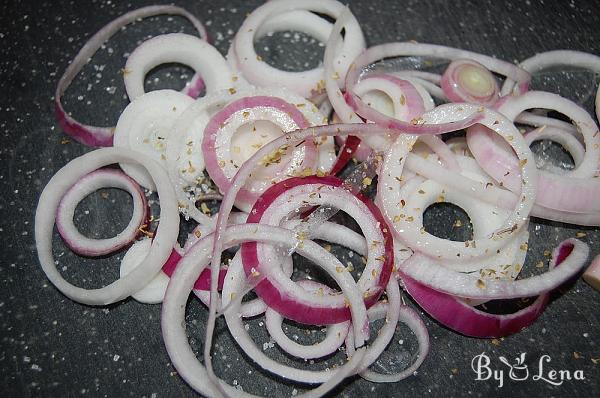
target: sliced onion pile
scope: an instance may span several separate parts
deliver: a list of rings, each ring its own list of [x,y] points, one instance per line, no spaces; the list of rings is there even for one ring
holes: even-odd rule
[[[206,396],[249,396],[227,384],[213,372],[212,343],[216,317],[223,316],[234,339],[249,358],[278,379],[319,386],[305,395],[321,396],[355,373],[372,382],[397,382],[414,374],[429,351],[429,336],[417,311],[402,303],[400,287],[432,318],[461,334],[476,337],[498,337],[516,333],[533,323],[547,307],[550,293],[576,276],[588,262],[589,247],[578,239],[567,239],[556,247],[546,270],[528,278],[520,275],[527,260],[530,216],[583,225],[600,226],[600,135],[594,117],[578,105],[556,94],[529,90],[531,74],[555,65],[570,65],[600,72],[600,57],[568,50],[539,54],[517,66],[489,56],[443,46],[410,42],[387,43],[367,48],[361,28],[349,9],[334,0],[303,1],[273,0],[251,12],[235,36],[226,59],[206,41],[206,30],[194,16],[176,6],[152,6],[129,12],[106,26],[85,45],[59,81],[55,99],[59,125],[86,146],[115,146],[92,151],[70,162],[51,179],[41,196],[34,221],[39,260],[50,281],[68,298],[88,305],[108,305],[130,297],[144,303],[163,303],[162,328],[166,348],[178,373],[193,389]],[[76,121],[64,111],[59,99],[90,56],[114,33],[133,20],[159,14],[178,14],[190,20],[202,37],[174,33],[149,39],[132,52],[124,66],[124,82],[130,101],[114,128],[96,128]],[[80,234],[73,220],[77,204],[100,188],[119,188],[132,194],[134,211],[127,227],[112,239],[93,239]],[[253,42],[272,31],[300,30],[327,44],[322,66],[303,72],[286,72],[269,65],[255,53]],[[117,281],[98,289],[84,289],[66,281],[56,267],[52,252],[53,224],[69,248],[81,256],[105,256],[127,247]],[[349,360],[340,367],[321,370],[294,367],[274,361],[258,347],[243,324],[243,318],[263,316],[274,343],[290,356],[318,361],[343,349]],[[468,212],[473,226],[473,238],[457,242],[431,235],[423,223],[425,210],[435,203],[453,203]],[[410,367],[379,375],[370,367],[387,348],[400,321],[415,335],[420,349]],[[187,64],[198,73],[182,94],[169,89],[144,93],[143,78],[153,68],[169,61]],[[185,304],[192,291],[208,308],[203,365],[190,348],[185,326]],[[541,139],[559,143],[574,157],[575,169],[538,170],[530,145]],[[391,69],[379,61],[395,57],[427,57],[449,62],[445,73]],[[284,318],[302,325],[325,327],[325,339],[306,346],[291,339],[282,329]],[[481,309],[488,300],[505,300],[537,296],[531,305],[514,313],[497,315]],[[317,280],[300,276],[291,256],[294,252],[310,260],[327,278]],[[333,244],[347,248],[365,263],[344,264],[325,248]],[[177,242],[181,215],[196,225],[183,247]],[[597,256],[583,278],[600,290],[600,262]],[[157,192],[161,212],[150,217],[144,189]],[[327,220],[338,211],[353,219],[360,231]],[[362,161],[345,181],[336,176],[353,159]],[[222,199],[217,215],[211,215],[205,200]],[[221,263],[224,249],[240,248],[226,266]],[[467,128],[466,136],[448,139],[443,135]],[[550,117],[547,111],[562,112],[572,123]],[[373,322],[385,318],[385,325],[373,334]],[[207,95],[195,99],[204,86]],[[251,291],[258,297],[245,301]],[[335,19],[333,24],[318,14]]]

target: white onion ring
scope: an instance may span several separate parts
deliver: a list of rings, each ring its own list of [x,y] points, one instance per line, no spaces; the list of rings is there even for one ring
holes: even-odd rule
[[[555,288],[566,281],[578,272],[585,265],[589,252],[589,247],[584,243],[576,239],[568,239],[560,244],[558,248],[572,247],[571,252],[560,266],[540,275],[514,281],[500,280],[486,280],[483,285],[479,275],[465,274],[449,270],[424,255],[416,254],[401,264],[399,268],[401,272],[406,274],[418,282],[429,286],[438,291],[457,296],[478,299],[504,299],[536,296]]]
[[[438,252],[436,247],[446,244],[457,245],[466,245],[462,242],[452,243],[446,239],[438,238],[428,233],[423,226],[423,212],[432,204],[438,202],[440,197],[446,202],[455,204],[463,208],[470,218],[473,228],[473,237],[475,241],[490,235],[501,227],[505,219],[510,215],[510,211],[499,208],[462,194],[443,183],[439,184],[431,180],[418,184],[405,184],[402,195],[405,199],[405,206],[407,217],[414,217],[414,222],[404,223],[403,230],[397,230],[398,234],[403,243],[414,250],[430,256]],[[451,269],[463,272],[481,271],[483,264],[488,273],[497,272],[493,277],[514,279],[518,274],[523,264],[525,252],[518,249],[528,241],[527,222],[522,229],[492,253],[486,254],[486,259],[484,263],[477,259],[464,259],[456,256],[446,257],[442,255],[436,260],[444,260],[443,265]],[[428,245],[421,242],[425,239],[432,243]]]

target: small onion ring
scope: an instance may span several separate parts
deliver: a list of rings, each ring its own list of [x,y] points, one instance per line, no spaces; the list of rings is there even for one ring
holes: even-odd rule
[[[372,322],[379,319],[385,319],[385,323],[379,331],[377,336],[373,343],[367,348],[365,356],[360,367],[360,376],[369,381],[390,383],[400,381],[414,374],[426,358],[429,351],[429,335],[426,327],[417,312],[411,308],[401,303],[401,298],[397,280],[393,277],[386,288],[387,303],[380,302],[368,310],[369,321]],[[394,335],[398,321],[405,323],[413,332],[417,338],[419,349],[418,357],[409,367],[395,374],[381,374],[367,368],[373,364],[389,344]],[[351,357],[355,350],[349,343],[346,347],[347,356]],[[353,331],[349,329],[347,340],[351,341]]]
[[[575,136],[568,134],[566,134],[561,130],[554,127],[549,127],[543,126],[525,133],[524,137],[528,145],[531,146],[533,142],[544,140],[548,140],[560,144],[572,157],[576,168],[582,163],[585,155],[585,148]],[[566,173],[569,171],[555,167],[552,171],[553,174]]]
[[[84,176],[71,186],[61,199],[56,212],[56,223],[57,229],[62,238],[72,251],[82,256],[100,256],[112,253],[130,244],[139,233],[139,229],[146,221],[148,213],[148,206],[144,193],[136,182],[119,170],[111,169],[99,169]],[[79,202],[92,193],[101,188],[118,188],[129,192],[133,200],[133,214],[125,229],[112,238],[102,239],[93,239],[82,235],[74,224],[73,218],[75,210]]]
[[[266,327],[274,341],[287,353],[303,359],[312,359],[324,357],[333,353],[343,344],[348,333],[348,329],[350,325],[350,321],[329,325],[327,325],[327,333],[325,339],[317,343],[310,345],[306,345],[300,344],[292,340],[283,332],[282,328],[283,316],[270,307],[267,307],[265,314],[265,323]],[[301,287],[312,294],[327,294],[332,292],[333,290],[325,285],[311,280],[300,280],[295,282]]]
[[[456,59],[451,62],[442,76],[440,84],[443,91],[447,98],[453,102],[466,102],[490,107],[494,105],[499,98],[499,89],[497,81],[491,72],[484,66],[478,62],[468,59]]]
[[[185,303],[192,289],[193,282],[208,264],[210,251],[214,239],[214,235],[199,240],[186,254],[175,271],[167,289],[161,319],[164,340],[170,357],[179,373],[195,390],[205,394],[214,394],[214,389],[209,380],[210,375],[197,360],[187,341],[184,318],[185,314]],[[302,380],[308,383],[320,383],[325,382],[338,373],[339,369],[318,372],[291,368],[278,364],[264,355],[247,334],[238,315],[239,302],[235,302],[224,314],[236,341],[248,352],[252,352],[251,358],[267,370],[279,373],[283,370],[290,373],[289,378]],[[222,243],[226,248],[249,240],[283,244],[290,247],[294,246],[296,240],[293,232],[283,228],[252,224],[229,226],[222,236]],[[297,252],[318,264],[329,263],[326,267],[334,279],[341,281],[335,270],[336,264],[341,264],[333,255],[314,242],[306,240],[303,248],[297,248]],[[355,285],[344,283],[340,285],[352,303],[353,323],[356,335],[361,335],[363,326],[367,320],[367,313],[360,294]],[[224,295],[223,305],[227,307],[229,296]],[[231,387],[221,384],[222,388],[239,393]],[[362,345],[362,341],[358,337],[355,344]],[[211,307],[217,303],[211,303]]]

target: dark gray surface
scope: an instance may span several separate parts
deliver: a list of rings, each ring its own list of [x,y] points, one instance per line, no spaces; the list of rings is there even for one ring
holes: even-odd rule
[[[193,391],[176,375],[162,344],[159,324],[160,306],[147,306],[131,300],[102,309],[83,306],[64,298],[46,279],[37,262],[33,237],[33,219],[37,199],[46,182],[67,161],[89,150],[74,142],[62,142],[65,137],[54,121],[52,100],[56,82],[75,53],[95,31],[122,12],[151,2],[138,0],[127,2],[106,1],[4,2],[0,5],[0,131],[3,138],[0,150],[0,235],[4,239],[0,268],[0,396],[194,396]],[[600,295],[580,280],[553,303],[535,324],[518,334],[497,342],[468,338],[452,333],[425,316],[432,340],[432,351],[416,377],[392,385],[372,384],[358,378],[336,390],[342,397],[375,394],[386,396],[446,395],[451,396],[597,396],[600,391],[600,365],[591,360],[600,357],[598,307]],[[390,1],[349,2],[363,28],[369,44],[408,39],[457,46],[516,62],[540,51],[563,48],[599,53],[597,2],[476,1]],[[67,108],[87,122],[113,124],[126,103],[118,70],[124,65],[124,53],[132,50],[136,41],[153,34],[179,30],[182,20],[161,18],[152,23],[139,23],[114,37],[93,60],[66,95]],[[553,369],[583,370],[586,379],[552,386],[542,381],[515,382],[507,380],[501,389],[492,381],[476,381],[470,368],[471,358],[485,350],[500,370],[504,367],[496,360],[501,354],[511,359],[526,351],[528,366],[537,372],[538,357],[548,353]],[[246,361],[224,332],[217,338],[217,370],[228,382],[240,384],[246,391],[276,396],[292,393],[295,387],[277,382]],[[259,1],[178,1],[206,23],[217,47],[224,53],[241,20]],[[98,261],[84,260],[69,254],[57,240],[55,254],[68,279],[86,286],[101,286],[117,276],[115,258]],[[78,219],[82,229],[106,235],[123,223],[129,210],[118,204],[125,195],[110,191],[114,204],[95,196],[83,203]],[[533,220],[528,263],[533,264],[561,240],[585,229],[585,239],[598,254],[599,230],[587,229]],[[301,55],[323,50],[316,43],[304,44],[306,50],[280,54],[274,37],[258,44],[265,55],[281,65],[287,57],[295,60],[286,67],[295,68],[316,62]],[[588,105],[595,88],[590,75],[571,81],[562,93]],[[205,311],[196,303],[190,305],[188,318],[194,346],[198,348]],[[394,337],[393,349],[404,362],[413,340],[400,334]],[[249,327],[255,337],[265,333],[259,318]],[[172,80],[164,73],[150,87],[168,86]],[[182,69],[174,69],[172,75],[181,76]],[[276,348],[269,348],[271,355],[278,356]]]

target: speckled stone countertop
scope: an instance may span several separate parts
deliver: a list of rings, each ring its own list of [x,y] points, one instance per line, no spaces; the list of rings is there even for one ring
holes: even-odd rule
[[[0,132],[3,141],[0,147],[0,236],[3,240],[0,261],[0,397],[138,396],[142,397],[195,396],[172,367],[160,335],[160,305],[143,305],[131,299],[102,309],[77,304],[64,297],[49,283],[38,264],[34,239],[34,214],[39,194],[52,175],[69,160],[90,150],[67,138],[59,129],[52,114],[55,85],[71,59],[94,32],[125,11],[152,3],[144,0],[102,1],[4,1],[0,6]],[[580,280],[560,293],[536,323],[516,335],[500,340],[474,339],[455,334],[424,315],[432,340],[431,352],[416,376],[396,384],[373,384],[357,377],[342,384],[334,393],[343,397],[374,395],[394,397],[415,396],[511,396],[515,397],[596,396],[600,393],[600,320],[599,316],[600,294]],[[600,54],[597,1],[427,1],[370,1],[347,1],[360,22],[369,44],[405,39],[460,47],[516,62],[542,51],[565,48]],[[190,25],[175,17],[160,17],[133,24],[112,38],[77,77],[65,97],[66,108],[82,120],[94,124],[114,124],[127,103],[120,74],[127,54],[140,41],[155,34],[178,31],[192,32]],[[215,343],[216,372],[228,382],[248,392],[273,396],[293,395],[305,390],[300,386],[280,382],[253,365],[220,326]],[[501,355],[511,360],[524,352],[531,373],[538,374],[540,357],[547,354],[551,359],[542,370],[581,370],[586,380],[568,380],[557,386],[541,380],[513,381],[506,376],[501,388],[496,380],[477,381],[470,365],[473,358],[484,351],[491,359],[493,369],[509,371],[498,359]],[[216,47],[224,54],[243,17],[261,1],[193,1],[175,1],[204,21]],[[324,47],[307,36],[292,33],[270,36],[256,43],[259,52],[267,61],[293,69],[315,66]],[[109,189],[107,201],[94,194],[78,207],[76,222],[85,233],[106,237],[126,223],[129,208],[121,204],[127,195]],[[593,255],[600,253],[600,230],[532,219],[529,252],[525,273],[561,240],[578,235],[591,246]],[[99,260],[83,259],[73,255],[56,238],[54,250],[58,266],[68,280],[86,287],[100,287],[118,276],[117,256]],[[598,80],[591,74],[572,72],[558,92],[591,109]],[[383,359],[379,370],[405,364],[414,348],[414,338],[400,327],[391,345],[391,354]],[[153,71],[146,82],[149,88],[169,87],[192,75],[190,70],[179,66]],[[193,348],[200,351],[206,313],[203,306],[194,301],[189,304],[187,319]],[[247,321],[252,336],[274,357],[284,357],[268,340],[262,319]],[[533,87],[554,89],[566,76],[550,72],[535,81]],[[429,228],[443,230],[451,217],[429,217]],[[328,366],[344,357],[340,352],[328,360]],[[347,260],[349,254],[341,250],[338,254]],[[319,335],[318,328],[308,335]]]

